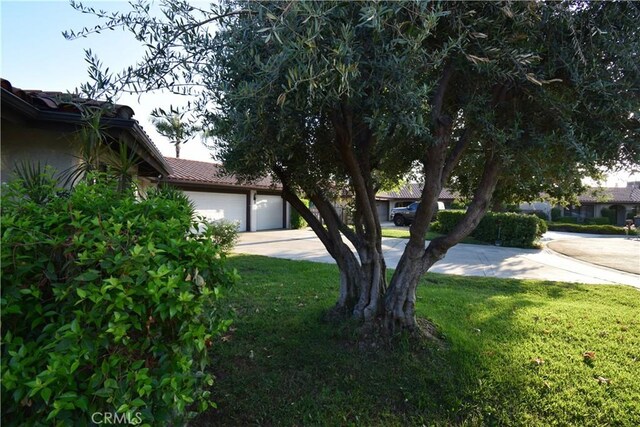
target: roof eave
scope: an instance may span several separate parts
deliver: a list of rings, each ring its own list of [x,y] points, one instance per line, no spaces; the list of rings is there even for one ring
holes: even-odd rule
[[[135,140],[141,144],[144,153],[137,153],[164,177],[170,175],[172,169],[136,120],[131,119],[104,117],[100,121],[107,126],[130,131]],[[3,109],[6,107],[13,108],[30,119],[46,122],[53,122],[79,125],[83,123],[82,117],[77,113],[65,112],[49,110],[42,110],[28,103],[14,94],[3,88],[2,89],[2,97]]]
[[[241,188],[244,190],[261,190],[266,191],[281,192],[282,188],[267,186],[260,186],[243,183],[223,183],[207,181],[193,180],[174,178],[167,178],[162,181],[166,183],[179,186],[181,185],[186,186],[195,186],[205,188],[215,188],[236,189]]]

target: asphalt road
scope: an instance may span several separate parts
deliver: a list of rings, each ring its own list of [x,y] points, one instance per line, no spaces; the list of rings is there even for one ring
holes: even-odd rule
[[[640,289],[640,275],[605,267],[563,255],[549,248],[549,242],[572,239],[577,237],[565,235],[570,233],[561,233],[551,232],[545,235],[545,247],[539,250],[460,244],[452,248],[443,260],[435,264],[431,271],[447,274],[558,281],[593,284],[626,284]],[[307,230],[284,230],[242,233],[235,249],[236,253],[253,254],[279,258],[329,263],[335,263],[312,231]],[[382,246],[388,268],[396,268],[407,239],[383,238]],[[601,251],[600,246],[594,245],[600,241],[599,237],[581,236],[581,246],[585,248],[592,247],[594,251]],[[625,263],[638,262],[640,254],[640,244],[638,249],[621,255]],[[618,236],[619,241],[623,241],[625,236]],[[608,244],[615,246],[615,239]]]

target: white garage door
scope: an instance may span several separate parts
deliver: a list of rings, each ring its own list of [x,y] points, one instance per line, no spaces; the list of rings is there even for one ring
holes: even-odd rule
[[[193,191],[185,191],[185,193],[194,203],[197,213],[206,217],[211,220],[223,219],[239,223],[239,231],[246,231],[246,194],[216,193]]]
[[[282,229],[283,227],[283,201],[282,196],[257,194],[256,202],[257,230]]]
[[[376,204],[377,214],[380,222],[384,222],[389,221],[389,202],[387,201],[376,201]]]

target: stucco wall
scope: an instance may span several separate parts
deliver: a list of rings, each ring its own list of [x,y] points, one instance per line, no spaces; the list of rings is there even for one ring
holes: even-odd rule
[[[65,178],[64,173],[80,162],[79,155],[79,146],[80,142],[72,131],[49,130],[29,128],[19,124],[3,120],[1,138],[1,182],[6,182],[11,179],[16,164],[26,160],[34,164],[38,162],[43,166],[48,165],[54,168],[59,177]],[[130,172],[137,178],[140,191],[143,195],[148,189],[157,186],[147,178],[137,176],[139,167],[135,166]],[[61,185],[65,179],[61,179]]]
[[[528,203],[523,203],[519,205],[519,209],[524,212],[542,212],[546,214],[548,218],[550,218],[551,212],[551,205],[547,202],[541,201],[536,202]]]
[[[42,165],[50,165],[59,172],[65,171],[78,162],[74,156],[75,152],[73,148],[73,133],[39,129],[28,128],[3,120],[1,138],[1,158],[0,181],[7,182],[10,178],[16,164],[24,160],[34,163],[38,162]]]

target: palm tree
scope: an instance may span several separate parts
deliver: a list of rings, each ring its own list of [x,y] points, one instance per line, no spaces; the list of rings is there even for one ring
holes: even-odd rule
[[[176,151],[176,158],[179,158],[180,154],[180,145],[191,139],[195,131],[194,127],[183,121],[183,114],[170,113],[163,116],[154,118],[153,123],[157,132],[169,139],[171,143],[175,145]]]

